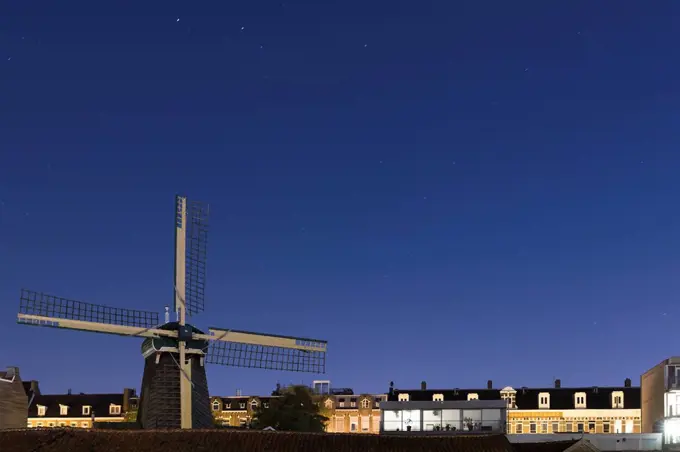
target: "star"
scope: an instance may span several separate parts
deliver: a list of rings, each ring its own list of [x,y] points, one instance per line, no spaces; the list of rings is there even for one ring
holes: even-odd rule
[[[245,28],[243,25],[240,30],[243,31]]]
[[[180,20],[179,16],[176,20],[176,22],[179,22]]]
[[[7,61],[10,61],[11,59],[11,57],[9,57],[8,56]]]
[[[364,48],[368,47],[367,46],[367,44],[364,44]]]

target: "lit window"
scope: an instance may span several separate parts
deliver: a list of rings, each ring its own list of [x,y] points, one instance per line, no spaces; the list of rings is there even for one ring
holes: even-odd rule
[[[550,407],[550,394],[547,392],[542,392],[538,394],[539,402],[539,409],[549,409]]]
[[[264,401],[263,406],[265,409],[268,408],[269,408],[269,403],[267,402],[265,402]]]
[[[478,394],[476,393],[469,393],[467,397],[467,399],[468,401],[473,400],[479,400]]]
[[[532,423],[534,422],[530,423],[530,433],[534,434],[537,433],[536,423]]]
[[[400,393],[398,396],[398,401],[402,402],[407,401],[409,401],[409,394],[407,393]]]
[[[121,413],[121,406],[119,405],[112,404],[110,405],[109,414],[112,415],[120,415]]]
[[[333,405],[333,401],[331,399],[327,399],[325,402],[325,406],[327,409],[331,409]]]
[[[552,425],[552,432],[554,433],[558,433],[559,431],[559,424],[558,422],[554,422]]]
[[[82,409],[82,415],[86,415],[87,416],[91,414],[91,406],[83,406]]]
[[[361,402],[361,407],[365,409],[370,408],[370,401],[368,398],[364,398]]]
[[[240,409],[244,409],[246,408],[246,404],[245,402],[241,402],[240,404],[239,402],[239,407]]]
[[[37,409],[38,413],[38,416],[45,416],[46,414],[46,406],[38,405]]]
[[[70,425],[72,427],[77,427],[77,422],[71,422]]]
[[[613,391],[612,394],[612,408],[617,408],[621,409],[624,408],[624,396],[623,391]]]
[[[231,407],[231,403],[227,403],[225,406],[226,409],[230,409]]]
[[[60,403],[60,415],[64,416],[68,414],[68,409],[69,407],[65,405],[61,405]]]
[[[350,401],[350,407],[356,407],[357,405],[356,398],[351,398]]]
[[[574,402],[575,408],[586,408],[586,393],[584,392],[578,392],[574,394]]]
[[[519,434],[521,434],[523,431],[523,425],[521,423],[517,423],[516,426],[515,432]]]
[[[258,401],[256,400],[252,400],[250,404],[251,408],[251,410],[256,410],[258,407]]]
[[[433,397],[433,401],[438,402],[443,402],[444,400],[444,395],[442,394],[434,394]]]
[[[219,411],[220,407],[220,404],[218,400],[214,400],[212,404],[212,410],[215,411]]]

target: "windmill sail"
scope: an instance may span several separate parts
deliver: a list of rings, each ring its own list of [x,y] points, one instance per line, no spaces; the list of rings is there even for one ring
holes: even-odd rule
[[[325,373],[327,342],[322,340],[263,334],[242,331],[210,328],[210,335],[206,336],[210,341],[206,359],[208,363],[228,366],[254,368],[298,372]]]
[[[132,310],[89,303],[54,296],[29,290],[22,289],[20,299],[20,307],[16,322],[31,325],[78,330],[120,335],[141,337],[176,336],[177,332],[157,329],[159,323],[158,314],[150,311]]]
[[[185,284],[186,312],[190,315],[195,315],[203,311],[205,307],[206,267],[209,209],[209,205],[196,201],[187,202],[185,198],[178,197],[178,212],[181,207],[179,203],[183,202],[187,203],[186,210],[187,217],[186,232],[185,273]]]

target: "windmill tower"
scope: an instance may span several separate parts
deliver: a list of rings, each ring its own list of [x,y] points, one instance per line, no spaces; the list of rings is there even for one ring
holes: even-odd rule
[[[230,366],[301,372],[325,373],[326,341],[296,337],[272,335],[212,327],[206,333],[187,322],[187,318],[204,311],[208,206],[197,202],[188,203],[186,197],[176,196],[174,261],[175,265],[173,308],[176,319],[172,320],[167,305],[162,325],[156,312],[118,308],[77,301],[22,289],[17,322],[22,324],[144,338],[141,351],[145,361],[138,420],[144,428],[208,428],[213,426],[205,367],[206,363]]]

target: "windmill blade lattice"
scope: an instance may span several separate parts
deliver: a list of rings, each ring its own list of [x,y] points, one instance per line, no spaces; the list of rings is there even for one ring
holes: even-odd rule
[[[159,315],[155,312],[126,309],[77,301],[24,289],[21,289],[19,314],[47,317],[58,319],[83,321],[142,328],[153,328],[159,325]]]
[[[186,279],[185,283],[186,293],[186,310],[189,315],[194,315],[203,311],[205,307],[204,302],[205,298],[206,276],[207,241],[208,232],[209,206],[203,203],[195,201],[191,201],[187,207],[188,224],[187,233],[186,262]]]
[[[293,349],[281,347],[219,341],[210,341],[206,361],[208,363],[236,367],[256,368],[285,371],[316,373],[325,373],[326,352]]]

